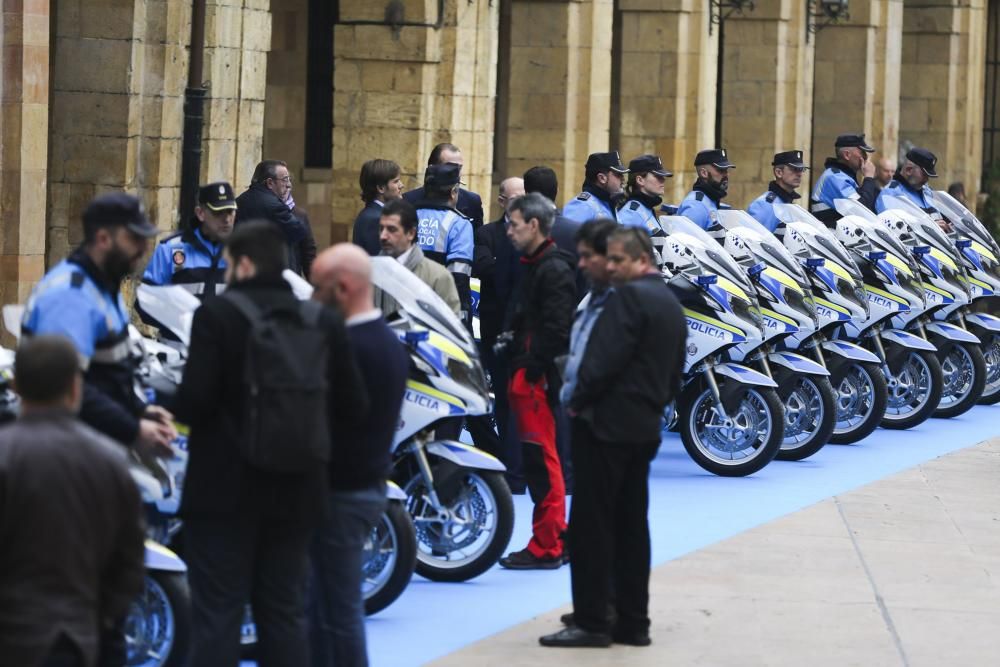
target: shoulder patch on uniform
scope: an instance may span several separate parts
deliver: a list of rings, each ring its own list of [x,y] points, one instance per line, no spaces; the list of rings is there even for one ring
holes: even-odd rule
[[[181,248],[178,248],[172,251],[172,261],[175,266],[181,266],[185,263],[186,257],[185,251]]]
[[[582,192],[575,198],[582,201],[586,201],[590,199],[592,195],[590,193],[586,192]]]
[[[629,205],[630,210],[635,211],[639,209],[640,203],[637,201],[631,201]]]
[[[696,191],[698,192],[695,192],[695,196],[696,200],[701,201],[704,199],[704,193],[700,191]]]
[[[79,272],[72,272],[70,283],[73,288],[78,288],[82,287],[85,281],[85,277],[83,273]]]
[[[776,194],[773,192],[768,192],[765,197],[766,201],[769,203],[773,203],[776,198]]]

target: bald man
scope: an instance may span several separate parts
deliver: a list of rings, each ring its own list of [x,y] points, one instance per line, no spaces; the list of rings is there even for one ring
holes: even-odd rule
[[[370,410],[365,419],[345,426],[336,425],[331,432],[333,449],[329,474],[330,478],[329,514],[313,545],[312,560],[315,577],[314,604],[310,605],[310,639],[313,665],[367,665],[364,623],[364,603],[361,591],[362,559],[365,541],[385,508],[386,484],[390,469],[390,448],[398,421],[408,372],[409,358],[403,346],[385,323],[381,311],[374,307],[370,260],[366,252],[357,245],[342,243],[325,250],[312,264],[311,281],[315,289],[313,299],[339,310],[346,322],[349,340],[369,392]]]
[[[880,188],[885,189],[893,179],[896,168],[895,164],[890,158],[883,156],[877,160],[875,164],[876,168],[875,178]]]

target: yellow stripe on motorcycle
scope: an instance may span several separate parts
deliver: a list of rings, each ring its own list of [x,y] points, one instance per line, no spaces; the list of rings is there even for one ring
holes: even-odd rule
[[[865,285],[866,290],[882,297],[903,305],[909,306],[909,302],[907,300],[892,294],[884,290],[867,285]]]
[[[686,308],[683,311],[685,316],[711,325],[741,336],[745,336],[744,332],[736,327],[732,326],[717,319],[706,316]]]
[[[992,291],[992,287],[986,283],[970,276],[968,279],[968,282],[981,288]]]
[[[958,269],[952,258],[936,248],[931,248],[930,255],[943,264],[954,270]]]
[[[146,539],[144,543],[145,548],[149,549],[149,550],[170,558],[177,558],[177,555],[169,549],[152,540]]]
[[[411,380],[408,380],[406,386],[411,389],[428,395],[460,408],[464,408],[465,404],[459,399],[428,385]]]
[[[792,319],[777,312],[766,308],[761,308],[760,312],[765,316],[779,321],[792,326],[798,326],[798,323]]]
[[[472,366],[472,361],[464,351],[457,345],[440,334],[433,331],[429,331],[429,336],[427,343],[433,347],[441,351],[447,355],[458,360],[468,366]]]
[[[850,273],[843,267],[837,263],[828,260],[824,263],[824,267],[840,278],[848,281],[852,281]]]
[[[994,254],[989,248],[978,242],[973,241],[971,245],[972,249],[979,254],[988,258],[995,262],[999,261]]]
[[[720,275],[717,278],[717,285],[729,293],[745,301],[749,302],[750,300],[745,291],[739,286],[730,280]]]
[[[851,314],[849,310],[837,304],[825,299],[818,297],[814,298],[816,304],[821,305],[843,314],[849,315]]]
[[[907,276],[911,276],[912,272],[908,264],[899,258],[892,254],[886,253],[886,261],[898,271],[903,272]]]
[[[941,295],[950,298],[954,297],[951,293],[946,290],[937,287],[928,283],[921,282],[921,285],[926,291],[930,291]]]
[[[776,280],[784,286],[801,294],[803,291],[797,282],[786,273],[774,267],[768,267],[764,269],[764,274]]]

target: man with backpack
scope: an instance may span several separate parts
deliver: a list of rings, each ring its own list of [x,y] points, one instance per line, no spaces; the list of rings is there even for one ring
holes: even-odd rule
[[[190,426],[189,460],[181,510],[184,521],[184,552],[192,594],[192,666],[234,667],[239,663],[240,628],[246,603],[250,602],[257,627],[260,665],[298,667],[309,663],[303,599],[309,543],[324,510],[327,493],[327,471],[331,450],[328,424],[363,417],[367,411],[367,394],[340,316],[314,302],[299,302],[281,275],[288,257],[282,231],[271,223],[251,221],[237,227],[227,241],[225,252],[227,293],[206,303],[194,313],[188,361],[177,398],[176,418]]]

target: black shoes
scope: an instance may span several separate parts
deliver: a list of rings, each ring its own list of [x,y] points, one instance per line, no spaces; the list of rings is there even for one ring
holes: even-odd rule
[[[612,642],[612,637],[605,633],[594,633],[575,626],[569,626],[553,634],[540,637],[539,641],[542,646],[551,647],[573,647],[596,648],[608,648]]]
[[[551,558],[539,558],[535,556],[527,549],[523,549],[520,551],[512,552],[505,557],[499,560],[499,564],[506,569],[523,570],[538,570],[559,569],[564,563],[562,556]]]
[[[640,647],[646,647],[651,645],[651,641],[648,632],[628,632],[615,628],[610,635],[614,643]],[[560,616],[560,622],[567,627],[575,627],[575,619],[573,613],[567,613]]]

